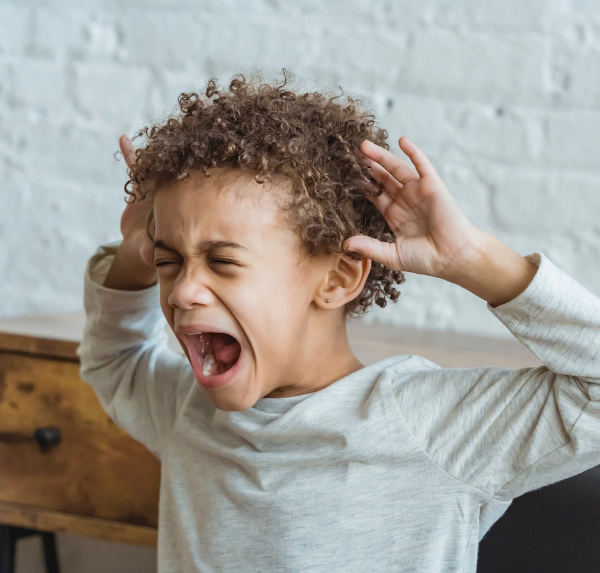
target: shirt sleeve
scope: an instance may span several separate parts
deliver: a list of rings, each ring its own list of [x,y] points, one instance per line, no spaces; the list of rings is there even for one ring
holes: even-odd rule
[[[167,324],[160,309],[158,284],[139,291],[124,291],[105,288],[102,284],[109,270],[119,243],[112,243],[99,247],[88,263],[84,281],[84,302],[86,321],[83,338],[77,352],[80,359],[80,377],[91,385],[105,410],[114,421],[158,456],[175,423],[189,392],[195,387],[193,373],[186,358],[167,348],[168,337],[165,328]]]
[[[424,360],[424,367],[404,378],[399,377],[393,391],[402,419],[427,455],[444,471],[453,477],[480,490],[490,502],[505,503],[526,492],[582,472],[600,463],[600,300],[559,269],[545,255],[537,253],[526,257],[538,266],[538,271],[526,290],[509,303],[488,309],[524,344],[535,353],[544,366],[514,370],[500,367],[467,369],[440,368]]]

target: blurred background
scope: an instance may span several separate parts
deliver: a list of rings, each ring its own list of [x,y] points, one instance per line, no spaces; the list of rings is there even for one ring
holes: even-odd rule
[[[409,135],[427,153],[472,221],[500,238],[522,255],[540,250],[589,289],[600,295],[600,4],[595,0],[343,0],[224,0],[216,3],[203,0],[51,0],[4,0],[0,6],[0,277],[0,316],[82,309],[82,273],[88,257],[102,241],[119,239],[119,217],[124,205],[125,165],[114,160],[119,134],[129,134],[171,112],[181,91],[200,90],[211,76],[226,83],[233,74],[260,68],[275,75],[283,66],[303,78],[308,89],[341,86],[350,94],[362,97],[389,133],[393,149],[400,135]],[[435,279],[409,275],[400,302],[372,313],[367,319],[412,326],[497,335],[509,335],[480,300],[454,286]]]
[[[348,94],[362,98],[389,132],[392,149],[401,134],[410,136],[428,155],[471,220],[523,255],[539,250],[595,294],[600,294],[600,3],[596,0],[247,0],[37,0],[1,0],[0,13],[0,316],[82,310],[82,277],[86,261],[100,243],[119,238],[119,218],[124,205],[125,165],[114,158],[120,137],[171,113],[181,91],[200,91],[211,76],[227,83],[231,76],[258,68],[273,77],[284,67],[301,77],[307,89],[343,87]],[[457,287],[435,279],[408,275],[400,302],[370,313],[364,321],[508,337],[508,331],[487,311],[485,303]],[[65,572],[152,571],[155,551],[63,536],[58,540]],[[20,548],[19,573],[38,571],[37,540],[23,540]]]

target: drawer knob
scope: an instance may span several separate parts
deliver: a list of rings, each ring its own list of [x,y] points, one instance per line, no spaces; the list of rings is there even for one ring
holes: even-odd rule
[[[36,429],[34,433],[34,440],[39,446],[41,451],[46,452],[61,443],[61,434],[59,428],[52,426],[45,427]]]

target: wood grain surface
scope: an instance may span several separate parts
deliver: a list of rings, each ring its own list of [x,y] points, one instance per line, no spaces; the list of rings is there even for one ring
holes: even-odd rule
[[[77,342],[23,335],[17,335],[8,333],[0,332],[0,349],[5,351],[57,358],[78,362],[78,358],[76,352],[79,343]]]
[[[0,501],[24,504],[64,512],[153,527],[157,527],[160,462],[143,446],[134,440],[112,422],[101,407],[92,389],[79,379],[79,366],[76,362],[1,352],[0,357]],[[32,438],[36,429],[49,426],[59,427],[62,442],[44,453]]]
[[[0,523],[43,531],[66,533],[131,544],[153,547],[157,546],[157,528],[132,524],[56,511],[27,505],[0,501]]]

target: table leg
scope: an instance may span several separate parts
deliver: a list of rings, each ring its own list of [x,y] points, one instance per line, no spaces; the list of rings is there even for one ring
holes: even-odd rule
[[[46,566],[46,573],[59,573],[58,557],[57,556],[55,534],[48,532],[43,532],[42,536],[45,562]]]
[[[13,527],[5,525],[0,525],[0,573],[14,573],[15,557],[16,539]]]
[[[42,538],[44,558],[46,567],[46,573],[60,573],[56,548],[55,533],[44,532],[7,525],[0,525],[0,573],[14,573],[15,567],[16,543],[21,538],[39,534]]]

